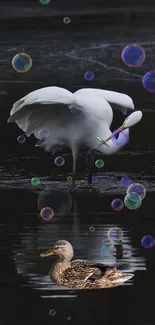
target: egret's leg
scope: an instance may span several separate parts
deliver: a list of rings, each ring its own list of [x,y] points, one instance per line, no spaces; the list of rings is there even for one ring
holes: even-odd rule
[[[90,161],[88,175],[88,183],[91,187],[92,183],[92,179],[93,169],[95,157],[95,151],[93,150],[92,149],[90,157]]]
[[[72,180],[72,186],[75,187],[76,172],[76,168],[77,156],[77,150],[72,150],[73,161],[73,165]]]

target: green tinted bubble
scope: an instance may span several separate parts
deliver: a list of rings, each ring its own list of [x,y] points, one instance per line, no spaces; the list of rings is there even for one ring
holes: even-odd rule
[[[41,4],[47,4],[52,0],[39,0]]]
[[[96,159],[95,166],[98,168],[102,168],[104,165],[104,161],[101,159],[97,160]]]
[[[142,200],[140,196],[135,192],[130,192],[132,193],[129,193],[125,196],[124,201],[124,203],[127,208],[132,210],[137,209],[139,208],[142,202]]]
[[[31,180],[31,184],[34,185],[39,185],[40,183],[40,179],[37,177],[33,177]]]

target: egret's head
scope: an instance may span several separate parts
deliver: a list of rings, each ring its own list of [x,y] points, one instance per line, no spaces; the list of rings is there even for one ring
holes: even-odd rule
[[[143,115],[141,111],[137,111],[132,113],[131,113],[125,120],[121,126],[115,131],[115,135],[119,133],[124,130],[128,131],[127,130],[127,128],[129,128],[133,126],[138,123],[141,119]],[[106,145],[106,143],[110,145],[109,139],[110,141],[113,135],[112,133],[109,137],[104,140],[103,144],[105,143]]]
[[[64,260],[70,261],[72,258],[74,254],[72,245],[67,241],[65,240],[58,240],[54,245],[52,249],[51,249],[46,252],[40,254],[41,257],[45,257],[53,255],[58,255],[61,260],[66,259]]]

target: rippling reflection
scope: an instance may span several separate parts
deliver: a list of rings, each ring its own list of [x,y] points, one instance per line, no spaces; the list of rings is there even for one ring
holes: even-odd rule
[[[12,209],[17,207],[15,201],[19,202],[19,191],[20,195],[19,213],[23,213],[23,206],[25,197],[29,204],[24,205],[24,211],[25,215],[22,216],[23,224],[19,234],[20,239],[13,242],[13,258],[17,273],[25,278],[27,286],[37,290],[42,298],[77,298],[78,291],[56,286],[49,278],[48,274],[55,257],[50,257],[45,260],[40,258],[40,253],[51,248],[57,239],[65,239],[72,243],[75,254],[74,258],[88,259],[99,263],[112,264],[118,262],[123,263],[120,268],[121,272],[134,273],[141,270],[146,270],[146,262],[139,248],[133,247],[132,243],[135,238],[131,238],[127,226],[125,228],[127,218],[126,212],[132,216],[132,211],[131,213],[125,208],[120,212],[113,211],[111,207],[111,202],[116,196],[122,198],[127,191],[121,184],[121,180],[125,173],[117,172],[98,172],[95,178],[93,185],[94,190],[90,190],[87,185],[85,174],[77,180],[75,193],[71,191],[70,183],[66,181],[67,173],[64,175],[51,174],[42,170],[37,176],[40,180],[40,184],[35,187],[31,185],[31,178],[34,176],[31,171],[26,172],[24,168],[19,168],[14,165],[10,174],[7,168],[1,165],[0,170],[1,181],[0,186],[8,202],[8,189],[12,188],[14,194],[10,196],[10,202],[12,202]],[[59,190],[65,189],[71,194],[73,203],[70,211],[68,215],[62,218],[55,217],[49,222],[42,220],[37,212],[37,200],[39,193],[51,186]],[[135,182],[141,182],[145,187],[147,192],[155,190],[154,176],[135,174],[129,174],[130,178]],[[122,241],[116,244],[109,241],[107,237],[108,230],[113,227],[120,227],[123,232],[123,237]],[[123,286],[132,286],[136,278],[136,274],[133,279],[124,283]],[[136,213],[137,219],[142,213],[144,217],[144,206],[143,211],[139,209]],[[33,220],[33,226],[29,224],[29,220]],[[140,241],[136,244],[140,247]],[[21,189],[25,190],[24,194]],[[90,231],[93,227],[94,231]]]
[[[29,233],[26,227],[24,233],[20,234],[21,242],[19,246],[15,244],[14,251],[14,257],[17,273],[27,277],[28,278],[27,285],[35,289],[40,291],[40,296],[44,298],[49,297],[74,297],[78,294],[76,291],[56,286],[55,284],[50,281],[48,274],[50,267],[53,262],[53,258],[49,258],[45,260],[41,259],[39,255],[42,251],[47,250],[52,247],[52,246],[57,239],[66,239],[72,243],[75,250],[75,254],[74,258],[79,258],[93,260],[100,263],[112,264],[119,261],[123,263],[121,270],[124,272],[133,273],[137,270],[146,270],[145,260],[140,254],[139,249],[132,248],[131,241],[128,232],[125,228],[121,228],[123,231],[123,239],[120,245],[109,245],[109,250],[104,253],[101,248],[104,242],[107,238],[107,233],[110,228],[116,226],[121,226],[117,224],[95,225],[95,232],[90,232],[87,224],[79,225],[74,215],[74,224],[72,225],[47,224],[38,227],[36,232]],[[123,251],[125,249],[129,249],[131,253],[129,257],[123,257],[121,253],[119,259],[119,250]],[[132,285],[134,280],[132,279],[123,285]]]

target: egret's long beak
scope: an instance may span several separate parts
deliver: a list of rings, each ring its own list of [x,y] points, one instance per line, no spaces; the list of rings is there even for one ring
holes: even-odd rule
[[[40,254],[40,257],[45,257],[49,256],[54,255],[54,254],[53,250],[48,250],[48,251]]]
[[[115,135],[119,133],[125,129],[126,127],[125,123],[124,123],[115,131]],[[102,140],[99,146],[97,147],[99,147],[104,144],[112,138],[113,134],[111,135],[107,138],[105,139],[107,140]]]

